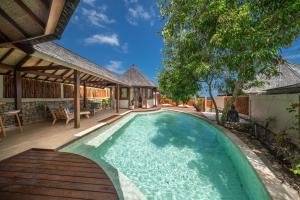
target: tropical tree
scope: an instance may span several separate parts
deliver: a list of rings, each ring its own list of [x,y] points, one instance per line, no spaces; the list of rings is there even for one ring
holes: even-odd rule
[[[248,84],[256,81],[256,76],[262,74],[268,76],[276,75],[276,65],[279,61],[278,56],[282,47],[288,47],[299,36],[300,24],[300,4],[299,0],[282,1],[271,1],[263,0],[259,1],[199,0],[190,1],[168,0],[159,0],[161,15],[166,22],[162,32],[166,48],[165,58],[170,63],[179,62],[183,66],[194,66],[196,74],[205,77],[206,73],[198,73],[207,65],[214,69],[234,75],[234,79],[232,97],[223,110],[224,121],[226,118],[228,109],[236,99],[240,91]]]

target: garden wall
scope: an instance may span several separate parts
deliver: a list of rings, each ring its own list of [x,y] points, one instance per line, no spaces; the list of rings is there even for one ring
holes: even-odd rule
[[[256,122],[264,126],[267,120],[269,121],[269,128],[272,132],[277,133],[285,131],[290,134],[294,140],[300,135],[294,130],[289,129],[296,123],[300,123],[294,118],[297,113],[289,113],[286,108],[295,103],[299,103],[300,93],[296,94],[287,94],[265,95],[250,95],[249,105],[250,109],[249,115],[251,120]]]
[[[234,103],[236,110],[240,113],[245,115],[249,115],[249,97],[247,96],[239,96]],[[223,111],[224,107],[231,98],[231,96],[217,96],[215,97],[214,97],[218,108]]]

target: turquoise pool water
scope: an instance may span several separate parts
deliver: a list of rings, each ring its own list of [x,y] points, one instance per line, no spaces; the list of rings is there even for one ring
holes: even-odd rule
[[[119,122],[103,129],[100,129],[85,137],[62,149],[64,151],[80,154],[94,160],[102,166],[117,186],[115,174],[107,166],[111,165],[130,179],[141,192],[145,195],[147,199],[200,199],[204,200],[221,199],[235,200],[252,199],[270,199],[268,194],[254,171],[246,159],[228,137],[224,135],[221,131],[208,123],[196,117],[181,113],[166,111],[148,114],[129,114],[132,119],[120,127],[115,128],[115,133],[101,144],[101,135],[105,132],[110,132]]]

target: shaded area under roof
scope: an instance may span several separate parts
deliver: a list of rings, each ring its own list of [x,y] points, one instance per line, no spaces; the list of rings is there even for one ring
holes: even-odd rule
[[[29,0],[23,1],[1,0],[0,9],[0,45],[5,46],[17,43],[29,43],[34,44],[60,38],[73,13],[77,6],[80,0]]]
[[[135,65],[132,65],[127,71],[123,73],[120,77],[124,83],[125,81],[129,86],[134,87],[150,87],[154,88],[156,87],[155,84],[146,77],[139,71]]]
[[[279,75],[268,79],[263,75],[262,75],[258,77],[258,81],[261,81],[265,83],[263,86],[259,87],[253,87],[247,90],[244,90],[244,92],[249,94],[254,93],[263,93],[277,89],[286,87],[287,88],[290,86],[292,89],[295,85],[300,84],[300,64],[295,64],[287,62],[280,64],[278,66]]]

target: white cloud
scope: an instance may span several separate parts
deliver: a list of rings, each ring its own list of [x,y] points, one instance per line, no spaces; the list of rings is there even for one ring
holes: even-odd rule
[[[100,34],[96,34],[90,37],[85,39],[85,43],[88,44],[107,44],[113,46],[120,46],[120,45],[119,41],[118,36],[117,34],[107,35]]]
[[[151,13],[145,10],[142,5],[138,5],[138,4],[133,7],[129,7],[128,10],[127,21],[132,25],[138,25],[138,22],[141,21],[150,21],[151,24],[154,24],[154,21],[150,20],[152,19],[152,17]]]
[[[299,54],[295,54],[286,56],[283,56],[288,59],[295,59],[300,58],[300,53]]]
[[[71,18],[71,21],[76,24],[79,22],[79,16],[75,15]]]
[[[111,60],[107,66],[105,66],[105,68],[113,72],[120,74],[124,72],[125,70],[123,66],[122,67],[122,63],[121,61]]]
[[[91,9],[82,8],[82,14],[87,17],[88,20],[90,24],[100,27],[104,28],[106,26],[104,25],[115,23],[115,21],[114,19],[110,19],[104,12],[105,12],[107,7],[103,6],[105,7],[100,7],[99,10]]]
[[[124,0],[124,1],[126,5],[133,3],[137,3],[139,1],[137,0]]]
[[[83,2],[91,6],[94,6],[96,1],[97,0],[83,0]]]
[[[128,43],[126,43],[128,42],[124,43],[121,47],[122,52],[124,53],[128,53]]]

